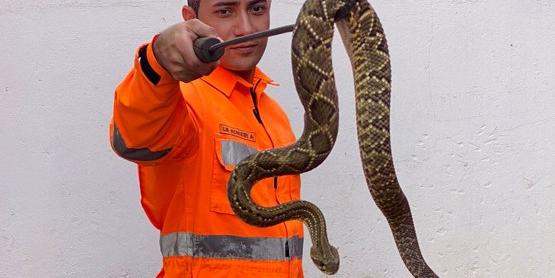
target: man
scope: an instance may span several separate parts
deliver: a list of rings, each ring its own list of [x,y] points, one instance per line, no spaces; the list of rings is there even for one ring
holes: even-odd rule
[[[251,227],[234,215],[226,195],[226,186],[231,171],[238,161],[255,151],[283,146],[291,144],[295,139],[286,115],[277,103],[263,92],[266,87],[274,82],[256,67],[265,50],[267,39],[261,39],[229,47],[219,62],[206,64],[199,61],[193,52],[192,42],[199,37],[214,36],[227,40],[269,28],[270,0],[189,0],[189,5],[181,8],[184,21],[168,28],[138,49],[133,69],[116,89],[113,118],[110,128],[111,145],[117,154],[138,164],[142,206],[150,221],[161,233],[160,244],[163,260],[163,268],[158,277],[302,277],[302,254],[303,228],[300,222],[292,221],[266,228]],[[296,176],[280,176],[259,181],[252,190],[252,197],[261,206],[272,206],[300,198],[300,178]]]

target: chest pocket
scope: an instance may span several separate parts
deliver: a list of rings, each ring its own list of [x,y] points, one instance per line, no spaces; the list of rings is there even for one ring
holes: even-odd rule
[[[215,156],[213,168],[213,174],[210,191],[210,210],[216,212],[230,214],[234,214],[230,206],[227,196],[227,185],[231,172],[239,162],[248,156],[257,152],[255,147],[244,143],[229,139],[223,138],[216,138],[215,147]]]
[[[221,154],[221,161],[226,168],[234,167],[242,160],[248,156],[257,152],[255,148],[235,141],[229,140],[220,140]]]

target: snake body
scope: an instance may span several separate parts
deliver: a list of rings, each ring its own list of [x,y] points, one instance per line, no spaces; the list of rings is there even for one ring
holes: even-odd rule
[[[312,242],[310,253],[312,260],[321,271],[328,274],[336,273],[339,266],[339,256],[336,248],[328,243],[325,220],[319,208],[306,200],[295,201],[273,207],[260,207],[251,200],[250,192],[255,182],[266,177],[304,173],[320,165],[332,150],[338,133],[338,103],[331,57],[331,46],[335,23],[337,25],[350,58],[354,73],[358,140],[365,177],[372,197],[388,221],[401,257],[410,272],[416,277],[437,277],[423,258],[418,243],[409,204],[397,181],[391,153],[389,125],[391,82],[390,61],[386,39],[380,22],[374,10],[366,0],[308,0],[304,4],[297,20],[292,43],[292,60],[295,85],[302,104],[305,109],[303,133],[299,139],[290,146],[258,152],[242,160],[233,171],[228,183],[228,197],[232,208],[239,217],[249,224],[264,227],[295,219],[302,220],[308,227]]]

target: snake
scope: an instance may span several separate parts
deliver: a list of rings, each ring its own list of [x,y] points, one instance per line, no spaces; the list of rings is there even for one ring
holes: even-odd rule
[[[320,165],[329,155],[337,139],[339,120],[338,98],[331,58],[331,51],[334,27],[337,26],[351,63],[354,79],[357,132],[364,175],[370,193],[376,205],[387,219],[399,253],[406,267],[414,277],[438,277],[426,262],[420,250],[409,204],[400,186],[396,175],[391,152],[390,133],[391,67],[386,38],[380,21],[373,7],[365,0],[308,0],[303,3],[293,31],[291,56],[295,87],[304,109],[304,129],[298,140],[288,146],[260,151],[246,157],[237,164],[231,174],[227,186],[227,196],[234,213],[248,224],[260,227],[267,227],[291,220],[301,220],[308,228],[312,243],[310,254],[312,261],[321,272],[331,275],[338,271],[340,260],[338,249],[329,243],[325,219],[320,209],[313,203],[303,200],[297,200],[270,207],[259,206],[251,200],[250,192],[255,183],[263,178],[305,173]]]

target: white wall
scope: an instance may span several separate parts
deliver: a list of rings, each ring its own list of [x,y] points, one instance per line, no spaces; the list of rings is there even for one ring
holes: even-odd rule
[[[428,261],[442,277],[555,277],[555,209],[552,199],[555,195],[555,96],[555,1],[477,0],[375,0],[374,5],[380,14],[388,37],[393,63],[394,86],[392,125],[394,157],[400,180],[411,203],[422,247]],[[109,146],[107,128],[111,113],[114,87],[130,68],[135,48],[164,27],[179,21],[179,7],[186,1],[58,0],[23,1],[0,0],[0,154],[0,277],[153,277],[160,267],[157,232],[153,229],[140,208],[135,166],[114,156]],[[322,166],[303,176],[303,197],[320,205],[327,217],[331,242],[340,248],[343,263],[337,277],[410,277],[401,262],[383,217],[372,202],[363,180],[356,145],[353,111],[353,86],[346,54],[337,40],[334,55],[342,112],[339,140],[331,156]],[[283,86],[270,91],[287,110],[298,135],[302,128],[302,110],[293,88],[289,60],[290,34],[273,39],[261,66]],[[273,4],[273,27],[293,23],[302,1],[276,0]],[[305,263],[306,277],[323,277],[312,265],[307,252]]]

